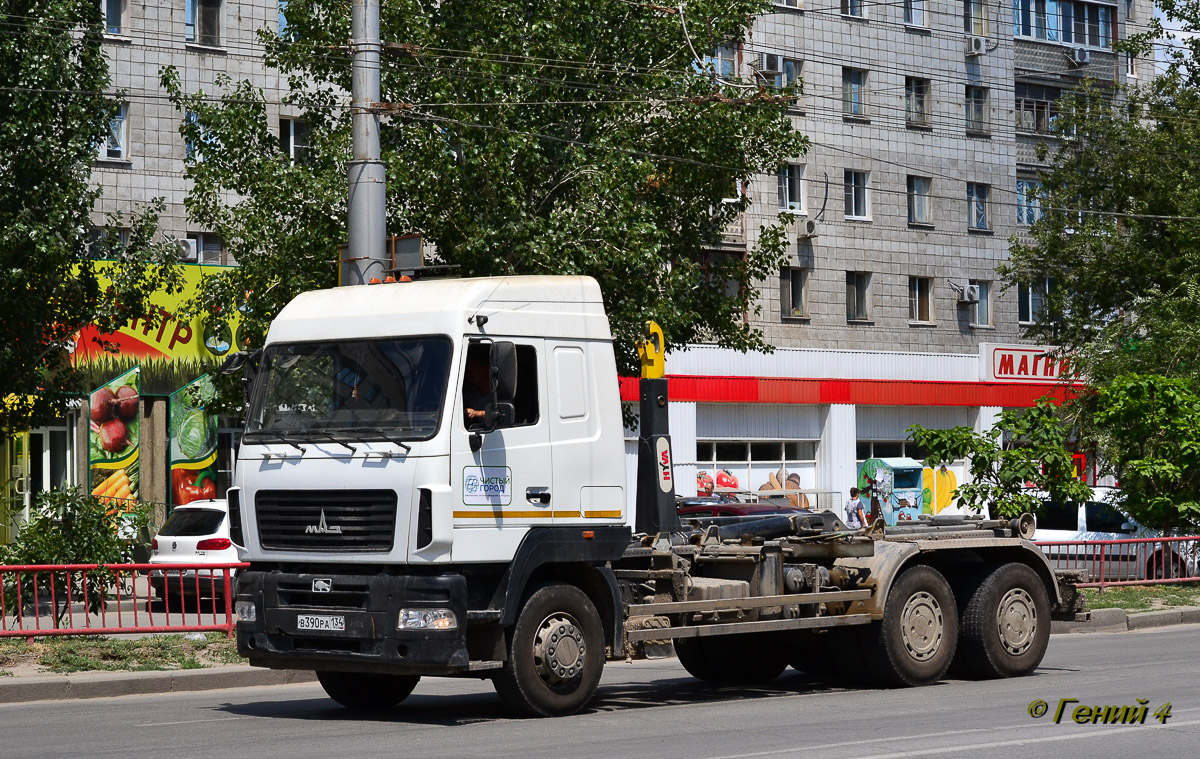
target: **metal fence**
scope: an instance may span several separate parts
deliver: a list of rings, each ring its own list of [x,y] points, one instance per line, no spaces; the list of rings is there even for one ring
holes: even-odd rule
[[[249,564],[220,564],[21,565],[0,567],[0,637],[26,637],[74,635],[221,631],[232,637],[235,621],[233,610],[233,582],[237,570]]]
[[[1095,587],[1162,584],[1200,581],[1200,537],[1171,537],[1110,540],[1041,541],[1037,542],[1055,569],[1080,570],[1085,573],[1086,582],[1077,584],[1082,587]]]

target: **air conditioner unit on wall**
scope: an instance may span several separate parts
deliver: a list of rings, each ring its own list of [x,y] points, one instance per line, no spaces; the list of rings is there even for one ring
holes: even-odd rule
[[[958,302],[965,305],[978,303],[980,299],[980,287],[976,284],[964,283],[961,287]]]
[[[972,35],[967,37],[966,42],[966,56],[978,56],[984,54],[987,49],[987,40],[985,37]]]
[[[806,219],[800,223],[799,239],[810,239],[819,236],[819,223],[811,219]]]
[[[181,238],[175,241],[180,250],[179,259],[186,262],[196,262],[198,259],[198,243],[197,239]]]
[[[752,62],[753,68],[760,73],[782,73],[782,65],[781,56],[777,54],[763,53],[757,53]]]
[[[1077,66],[1083,66],[1090,63],[1090,51],[1083,47],[1077,47],[1070,50],[1068,55],[1072,65]]]

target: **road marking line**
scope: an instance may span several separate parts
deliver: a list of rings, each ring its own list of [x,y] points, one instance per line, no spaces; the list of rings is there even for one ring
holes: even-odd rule
[[[135,727],[149,727],[170,726],[188,724],[211,722],[228,721],[248,719],[255,719],[255,717],[247,717],[236,716],[236,717],[215,718],[188,720],[153,723],[136,724]]]

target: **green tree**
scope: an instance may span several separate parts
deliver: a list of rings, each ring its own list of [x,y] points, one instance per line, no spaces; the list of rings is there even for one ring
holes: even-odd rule
[[[130,218],[111,221],[130,230],[128,245],[92,237],[91,212],[100,190],[89,185],[90,168],[117,107],[116,99],[101,94],[110,88],[104,54],[100,5],[93,0],[8,0],[0,6],[0,197],[0,344],[0,429],[19,428],[62,411],[66,392],[77,388],[65,352],[81,327],[93,322],[108,330],[148,310],[148,295],[172,282],[172,271],[157,264],[170,258],[164,246],[155,243],[157,205]],[[101,286],[90,258],[98,255],[121,260],[111,291]]]
[[[1069,431],[1059,418],[1052,400],[1042,398],[1032,409],[1005,409],[990,430],[980,433],[970,428],[932,429],[916,425],[909,428],[908,434],[927,454],[925,465],[933,468],[944,462],[969,458],[969,473],[972,481],[958,486],[955,496],[962,506],[978,511],[988,508],[993,518],[1012,518],[1026,512],[1037,514],[1040,510],[1042,496],[1061,503],[1084,501],[1090,499],[1090,487],[1074,477],[1074,462],[1067,448]]]
[[[1176,530],[1195,533],[1200,531],[1200,396],[1194,383],[1187,379],[1148,375],[1127,374],[1116,378],[1096,392],[1094,416],[1102,447],[1121,485],[1121,508],[1140,522],[1168,534]]]
[[[381,131],[389,194],[389,234],[419,233],[466,276],[563,273],[592,275],[600,280],[625,372],[637,366],[633,345],[647,318],[657,319],[670,346],[705,340],[740,349],[770,349],[744,314],[756,308],[757,283],[778,267],[787,246],[787,224],[783,219],[752,231],[750,249],[732,254],[709,253],[750,202],[734,188],[804,153],[808,142],[794,131],[784,105],[797,89],[774,90],[774,83],[737,82],[728,68],[696,59],[744,39],[750,19],[771,5],[763,0],[697,0],[679,8],[620,0],[585,0],[422,3],[402,0],[382,8],[382,35],[388,47],[381,75],[386,114]],[[168,69],[162,80],[179,108],[197,114],[181,128],[203,156],[187,168],[196,188],[187,199],[190,215],[219,232],[242,267],[208,280],[199,307],[246,310],[248,336],[261,336],[269,319],[299,290],[335,284],[337,247],[345,238],[345,164],[349,156],[349,3],[320,0],[292,0],[287,7],[287,35],[262,34],[267,62],[290,81],[289,103],[304,113],[309,142],[304,158],[293,163],[277,147],[262,93],[244,83],[218,82],[219,100],[182,91],[177,75]]]

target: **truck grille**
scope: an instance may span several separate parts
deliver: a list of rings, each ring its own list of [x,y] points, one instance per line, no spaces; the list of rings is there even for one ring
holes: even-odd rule
[[[255,498],[257,524],[262,547],[267,550],[389,552],[394,544],[397,507],[397,497],[393,490],[331,490],[327,491],[260,491]]]

